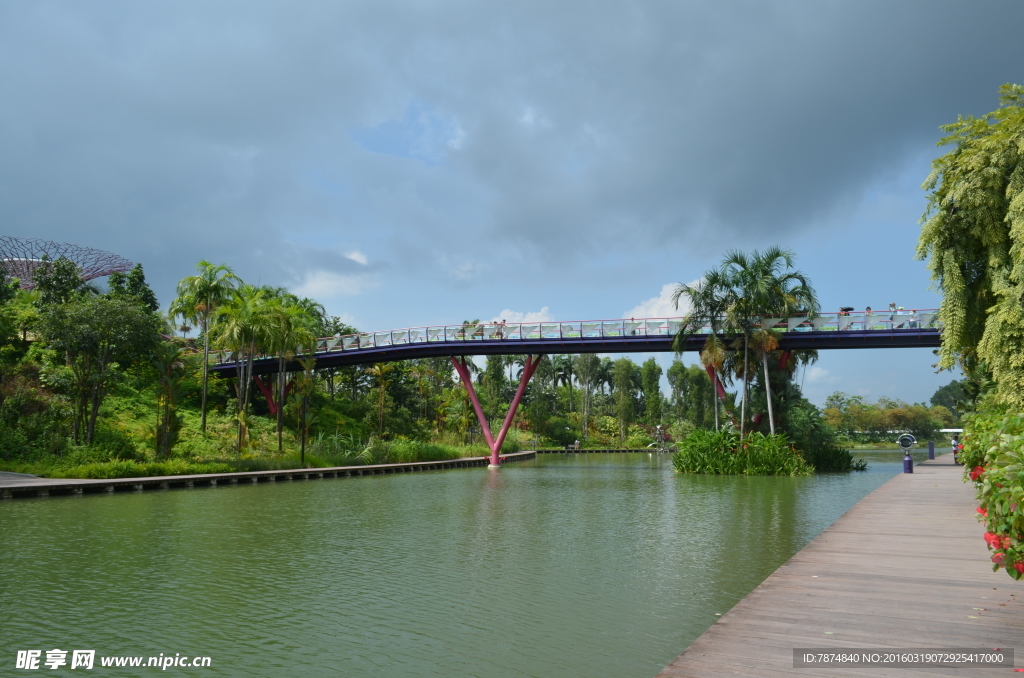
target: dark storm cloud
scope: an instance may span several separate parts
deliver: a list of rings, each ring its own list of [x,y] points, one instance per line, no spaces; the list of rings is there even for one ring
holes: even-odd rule
[[[935,143],[938,124],[993,108],[998,84],[1021,79],[1024,50],[1017,36],[1024,14],[1020,2],[929,2],[495,3],[1,3],[0,12],[0,209],[3,233],[73,241],[140,260],[165,291],[200,258],[232,262],[244,277],[283,284],[302,280],[302,265],[344,276],[363,275],[362,266],[343,255],[350,250],[366,251],[371,262],[393,261],[396,273],[470,281],[497,246],[513,260],[539,254],[571,261],[573,255],[627,254],[656,242],[720,243],[744,234],[798,232],[854,200],[875,179]]]

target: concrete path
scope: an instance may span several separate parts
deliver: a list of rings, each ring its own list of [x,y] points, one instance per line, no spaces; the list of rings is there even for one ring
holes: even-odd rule
[[[1003,572],[992,573],[982,525],[976,519],[973,487],[962,482],[962,468],[952,464],[952,454],[918,465],[913,474],[900,474],[866,497],[750,593],[660,673],[659,678],[814,676],[908,676],[957,675],[980,676],[1016,675],[1011,668],[912,669],[908,668],[793,668],[793,649],[797,647],[1016,649],[1016,666],[1024,666],[1024,583],[1015,582]]]

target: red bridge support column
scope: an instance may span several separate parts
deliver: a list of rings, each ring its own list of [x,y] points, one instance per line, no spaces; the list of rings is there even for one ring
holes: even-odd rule
[[[529,381],[536,369],[542,356],[528,356],[523,371],[518,388],[496,440],[492,435],[489,424],[484,414],[470,377],[464,357],[460,358],[452,357],[452,362],[462,381],[470,398],[482,430],[491,452],[489,465],[496,468],[500,463],[500,450]]]

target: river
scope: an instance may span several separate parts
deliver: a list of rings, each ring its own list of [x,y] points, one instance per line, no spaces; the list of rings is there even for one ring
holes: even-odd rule
[[[650,678],[754,587],[860,499],[901,470],[899,454],[868,451],[869,472],[794,478],[680,476],[672,472],[669,456],[642,454],[544,455],[494,471],[477,468],[422,473],[94,496],[18,500],[0,503],[0,667],[13,669],[17,650],[86,649],[95,649],[97,675],[149,675],[157,669],[100,668],[100,656],[210,656],[210,668],[169,668],[169,672],[208,676],[413,676]]]

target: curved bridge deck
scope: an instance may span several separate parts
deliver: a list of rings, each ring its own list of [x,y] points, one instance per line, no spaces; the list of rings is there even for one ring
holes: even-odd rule
[[[972,487],[962,482],[962,467],[953,465],[950,454],[916,466],[914,474],[900,474],[861,501],[755,589],[658,674],[658,678],[679,678],[807,676],[983,675],[1012,672],[1008,669],[844,668],[837,667],[793,668],[793,648],[940,648],[1011,649],[1024,653],[1024,590],[1003,572],[992,573],[983,537],[984,527],[977,521]]]
[[[684,322],[683,318],[641,319],[524,323],[484,323],[399,329],[318,339],[315,356],[317,369],[421,358],[472,355],[495,355],[669,352],[673,350],[673,342]],[[912,310],[888,314],[823,314],[814,318],[807,317],[768,319],[762,321],[779,334],[781,350],[822,349],[938,347],[942,344],[934,310]],[[213,372],[231,377],[236,369],[235,356],[228,351],[211,353]],[[279,363],[275,356],[261,356],[254,360],[253,373],[257,375],[277,372]],[[702,350],[709,328],[703,333],[688,337],[684,351]],[[294,360],[286,363],[286,371],[298,371],[302,367]]]

